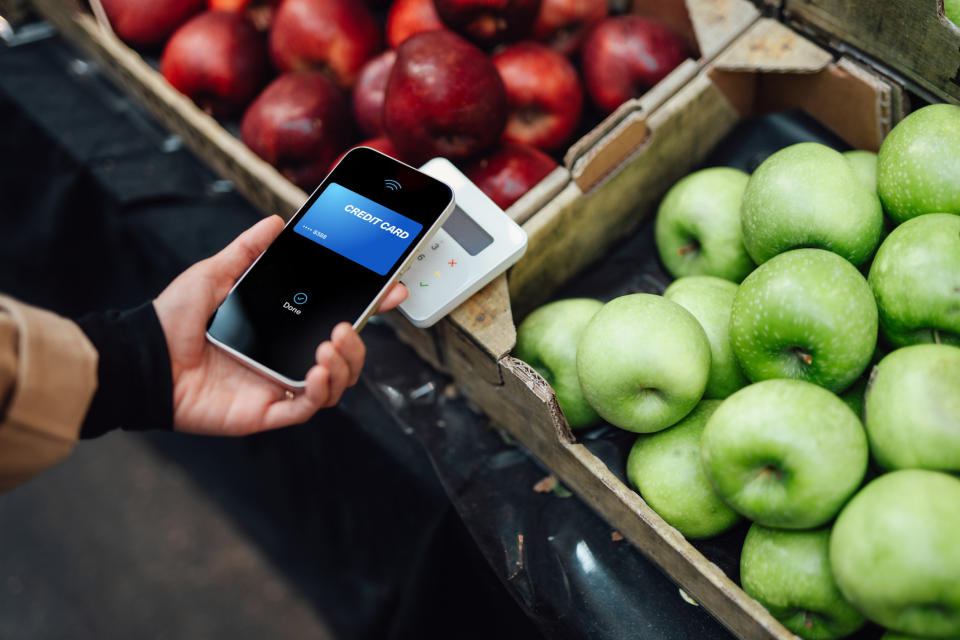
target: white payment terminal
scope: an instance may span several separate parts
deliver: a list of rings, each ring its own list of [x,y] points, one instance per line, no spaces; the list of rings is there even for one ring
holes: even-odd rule
[[[456,206],[445,223],[425,245],[401,279],[411,294],[398,308],[416,327],[425,328],[433,325],[517,261],[525,252],[527,241],[526,232],[450,162],[442,158],[436,158],[419,167],[421,171],[447,184],[454,191]]]

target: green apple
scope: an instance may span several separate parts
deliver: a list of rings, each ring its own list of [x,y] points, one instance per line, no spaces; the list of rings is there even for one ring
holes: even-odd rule
[[[675,424],[693,409],[702,397],[710,371],[710,347],[706,335],[694,316],[681,306],[660,296],[648,294],[631,294],[611,300],[592,318],[584,331],[577,351],[577,369],[581,387],[588,402],[605,420],[618,427],[638,433],[651,433]]]
[[[785,148],[773,154],[759,166],[750,178],[744,195],[741,211],[744,243],[750,255],[759,265],[785,251],[802,247],[813,247],[829,250],[858,265],[868,260],[877,246],[883,227],[883,214],[877,194],[865,185],[851,164],[841,153],[819,143],[799,143]]]
[[[888,630],[881,638],[880,640],[927,640],[929,639],[919,636],[903,634]],[[943,638],[940,640],[960,640],[960,636],[953,636],[949,638]]]
[[[701,454],[707,476],[719,495],[739,513],[762,525],[788,529],[803,529],[821,526],[830,520],[859,486],[866,470],[868,455],[867,440],[859,419],[837,396],[813,384],[797,380],[767,380],[744,388],[727,398],[708,420],[701,442]]]
[[[554,389],[559,405],[571,428],[591,427],[599,421],[599,417],[583,396],[577,375],[576,360],[577,347],[584,329],[589,321],[604,306],[600,301],[586,298],[576,298],[556,301],[542,306],[530,314],[517,329],[517,339],[514,355],[534,368]]]
[[[854,170],[861,180],[873,193],[877,193],[877,154],[869,151],[856,150],[846,152],[842,154],[850,163]],[[883,218],[883,226],[880,237],[880,243],[897,224],[886,214]],[[865,276],[870,265],[869,260],[858,265]]]
[[[960,529],[960,479],[941,472],[912,469],[889,472],[871,481],[843,508],[834,525],[830,543],[830,562],[838,585],[845,598],[872,621],[899,632],[929,637],[947,637],[960,634],[960,545],[957,540]]]
[[[695,172],[678,181],[669,191],[660,204],[655,223],[655,240],[661,259],[669,272],[675,277],[694,275],[711,275],[739,283],[755,266],[743,244],[740,220],[741,201],[749,176],[740,170],[726,167],[714,167]]]
[[[680,278],[671,283],[664,293],[664,297],[681,305],[697,319],[707,335],[711,351],[711,367],[704,397],[722,399],[748,384],[733,354],[728,331],[732,303],[737,290],[737,285],[730,281],[710,276],[689,276]]]
[[[946,17],[960,28],[960,0],[944,0],[944,9]]]
[[[726,531],[740,520],[740,516],[719,498],[706,478],[700,458],[700,438],[708,418],[720,404],[720,400],[703,400],[679,423],[656,434],[639,436],[628,456],[626,471],[629,480],[651,508],[688,538],[694,539],[711,537]]]
[[[885,209],[894,220],[901,222],[926,213],[949,213],[960,214],[960,165],[960,107],[946,104],[934,104],[922,108],[910,114],[894,127],[884,141],[879,151],[877,172],[878,192]]]
[[[941,342],[960,346],[960,216],[942,213],[918,216],[898,226],[883,242],[875,257],[868,276],[868,281],[874,293],[879,313],[880,326],[885,336],[892,344],[901,346],[923,342]]]
[[[876,192],[877,188],[877,154],[869,151],[859,150],[854,150],[841,153],[847,159],[857,176],[870,191]]]
[[[960,472],[960,348],[947,345],[927,344],[906,347],[893,351],[875,367],[865,399],[865,422],[871,452],[878,463],[886,469],[916,468]]]
[[[787,629],[807,640],[830,640],[843,637],[859,629],[866,619],[843,598],[833,578],[828,556],[830,535],[830,528],[801,531],[789,531],[767,528],[755,523],[750,527],[743,544],[740,561],[740,576],[743,589],[772,613]]]
[[[790,378],[806,380],[836,392],[842,392],[859,377],[870,361],[876,345],[878,329],[877,309],[871,290],[863,276],[850,263],[833,253],[818,249],[798,249],[776,256],[759,267],[741,284],[734,299],[730,321],[730,338],[734,353],[746,376],[753,381],[775,378]]]

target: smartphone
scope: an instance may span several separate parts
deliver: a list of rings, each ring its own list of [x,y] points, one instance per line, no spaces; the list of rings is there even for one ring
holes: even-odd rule
[[[347,153],[288,223],[276,239],[237,282],[208,323],[207,340],[249,366],[291,389],[303,389],[307,372],[315,364],[316,347],[329,338],[337,323],[348,321],[359,331],[426,240],[438,230],[454,208],[454,194],[447,184],[372,149],[361,147]]]

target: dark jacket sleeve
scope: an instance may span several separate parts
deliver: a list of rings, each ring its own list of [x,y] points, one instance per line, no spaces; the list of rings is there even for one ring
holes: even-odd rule
[[[80,437],[85,439],[96,437],[116,428],[129,430],[172,429],[173,419],[173,395],[171,365],[165,337],[151,302],[131,310],[90,314],[78,320],[78,324],[100,354],[97,368],[98,388],[82,426]]]

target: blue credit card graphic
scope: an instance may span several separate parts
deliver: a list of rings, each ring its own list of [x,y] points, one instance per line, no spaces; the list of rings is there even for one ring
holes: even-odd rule
[[[336,183],[330,183],[324,191],[296,225],[294,231],[381,275],[385,275],[394,265],[422,229],[422,225]]]

